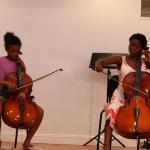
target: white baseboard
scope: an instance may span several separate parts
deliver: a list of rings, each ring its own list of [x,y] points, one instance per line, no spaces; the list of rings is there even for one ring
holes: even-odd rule
[[[37,143],[42,143],[59,144],[69,144],[82,145],[94,136],[82,135],[71,135],[55,134],[36,134],[33,139],[32,142]],[[15,133],[11,132],[2,132],[1,137],[3,142],[4,141],[14,142],[15,137]],[[136,140],[132,140],[123,138],[124,137],[117,136],[118,139],[127,147],[135,147],[136,145]],[[24,131],[20,131],[18,137],[18,142],[23,142],[25,138],[26,134]],[[113,146],[121,146],[115,139],[112,143]],[[87,145],[96,145],[97,140],[94,140]],[[103,142],[103,136],[102,134],[101,139]]]

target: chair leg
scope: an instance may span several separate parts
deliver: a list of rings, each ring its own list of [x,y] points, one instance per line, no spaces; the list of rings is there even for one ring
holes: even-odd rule
[[[146,140],[146,149],[149,150],[149,146],[148,137]]]
[[[16,128],[15,141],[14,145],[14,149],[16,149],[17,145],[18,132],[18,128]]]
[[[99,150],[99,145],[101,132],[101,128],[102,120],[102,116],[105,111],[106,110],[102,110],[100,114],[99,126],[98,133],[97,145],[96,150]]]
[[[17,145],[18,133],[18,128],[16,128],[15,141],[14,145],[14,149],[16,149]],[[27,127],[26,132],[27,135],[29,131],[29,130]]]
[[[137,143],[137,150],[139,150],[140,138],[138,136]]]

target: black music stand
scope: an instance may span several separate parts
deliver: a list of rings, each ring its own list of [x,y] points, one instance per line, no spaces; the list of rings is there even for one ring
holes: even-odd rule
[[[89,67],[90,68],[94,70],[95,68],[95,63],[97,59],[102,58],[111,57],[116,55],[116,56],[120,55],[121,56],[125,56],[128,54],[114,53],[92,53],[92,55]],[[104,128],[101,132],[101,130],[102,116],[105,111],[106,110],[102,110],[100,114],[99,126],[98,133],[98,134],[82,145],[85,146],[89,143],[95,139],[97,140],[97,146],[96,150],[99,150],[99,144],[100,142],[103,146],[105,144],[101,142],[100,139],[100,135],[104,133]],[[107,66],[103,66],[103,68],[107,69],[107,96],[106,101],[108,104],[109,100],[109,80],[111,76],[111,72],[110,69],[115,69],[118,67],[115,65],[105,65]],[[125,145],[117,138],[112,134],[112,141],[115,140],[123,147],[125,147]]]

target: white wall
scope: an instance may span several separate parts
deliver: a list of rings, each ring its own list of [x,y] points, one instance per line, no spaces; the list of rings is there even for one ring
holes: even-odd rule
[[[44,79],[34,84],[33,93],[36,97],[36,102],[45,109],[45,113],[43,121],[34,139],[35,142],[60,143],[70,143],[81,144],[97,133],[99,113],[106,100],[106,77],[90,70],[88,67],[92,51],[93,52],[128,52],[128,39],[131,34],[140,32],[146,35],[149,40],[150,38],[150,34],[149,30],[150,24],[150,19],[140,19],[140,0],[108,0],[110,1],[102,0],[29,0],[0,0],[0,50],[1,48],[0,54],[5,55],[3,44],[3,36],[6,31],[12,31],[21,38],[23,44],[22,49],[23,55],[21,56],[24,60],[26,64],[28,74],[34,79],[59,68],[65,69],[63,71]],[[14,130],[3,124],[2,133],[4,140],[13,140],[13,134]]]

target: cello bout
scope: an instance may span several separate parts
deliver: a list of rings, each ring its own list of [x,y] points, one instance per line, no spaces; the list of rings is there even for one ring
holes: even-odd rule
[[[30,128],[34,125],[38,118],[38,109],[36,103],[32,101],[32,96],[30,96],[32,89],[32,84],[29,86],[20,90],[18,90],[10,94],[7,99],[5,103],[4,102],[2,118],[5,123],[9,126],[13,128]],[[22,72],[19,72],[19,76],[18,78],[17,73],[11,73],[6,76],[5,79],[6,80],[10,82],[12,82],[18,86],[15,87],[21,87],[23,82],[23,84],[24,84],[32,82],[32,80],[30,76]],[[26,96],[23,98],[19,96],[20,92],[20,91]],[[21,80],[21,81],[19,80],[20,78]]]
[[[119,108],[116,118],[115,123],[115,131],[121,135],[122,136],[126,138],[132,139],[136,139],[137,138],[137,134],[140,138],[149,138],[150,136],[150,118],[149,120],[150,114],[150,108],[149,101],[150,101],[149,97],[139,93],[138,95],[133,95],[135,94],[130,95],[130,103],[126,105]],[[148,81],[149,80],[150,82],[150,73],[145,72],[141,72],[141,91],[147,93],[147,90],[150,91],[150,85]],[[131,86],[133,86],[135,83],[135,72],[132,72],[125,76],[123,82]],[[130,92],[135,93],[135,91],[130,91],[132,90],[124,85],[123,84],[124,93],[126,94]],[[133,79],[133,80],[130,79],[134,78]],[[137,121],[136,119],[137,117]]]

